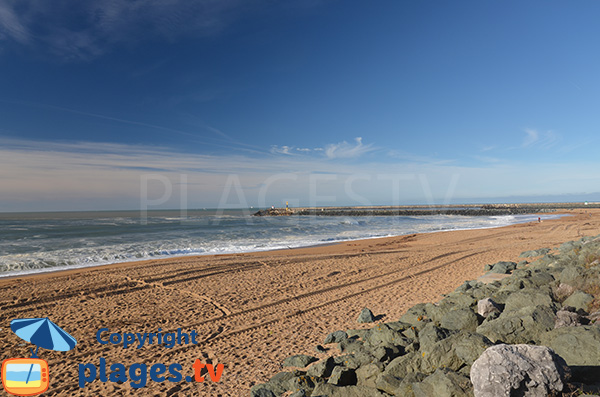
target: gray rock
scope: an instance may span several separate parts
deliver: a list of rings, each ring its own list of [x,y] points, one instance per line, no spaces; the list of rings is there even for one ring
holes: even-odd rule
[[[433,324],[427,324],[419,333],[419,342],[421,350],[429,350],[436,343],[450,336],[452,332],[446,329],[438,327]]]
[[[360,349],[362,350],[353,353],[340,356],[334,358],[334,362],[338,365],[342,366],[346,368],[353,369],[359,368],[360,366],[368,364],[377,360],[369,353],[371,352],[367,349]]]
[[[265,397],[278,396],[284,393],[290,389],[291,383],[295,377],[295,374],[291,372],[281,372],[274,375],[268,382],[264,384],[260,384],[256,385],[251,388],[251,395],[258,397]]]
[[[347,337],[350,338],[356,337],[359,338],[363,338],[365,334],[368,330],[366,329],[350,329],[346,331]]]
[[[576,327],[565,327],[552,330],[542,335],[540,343],[551,348],[564,359],[569,366],[600,366],[600,328],[596,326],[580,326]]]
[[[524,280],[526,287],[535,287],[548,286],[556,280],[549,272],[541,271],[534,271],[528,278]]]
[[[288,357],[284,360],[282,365],[285,367],[289,367],[289,366],[293,367],[304,368],[313,362],[317,361],[318,359],[312,356],[307,355],[303,354],[299,354]]]
[[[555,288],[554,287],[553,294],[555,298],[558,302],[562,302],[576,291],[576,288],[568,284],[562,283],[561,283],[556,287]]]
[[[407,338],[400,332],[395,330],[388,325],[384,323],[383,324],[379,324],[375,327],[370,329],[364,334],[363,338],[366,344],[370,346],[375,347],[382,345],[404,346],[403,347],[410,345],[411,341]]]
[[[559,278],[560,282],[563,283],[573,285],[577,282],[584,277],[584,269],[577,266],[568,266],[560,273]]]
[[[257,385],[251,388],[251,397],[277,397],[277,395],[272,392],[268,387],[263,384],[259,385]]]
[[[552,299],[549,294],[542,292],[538,289],[526,289],[510,294],[505,302],[504,313],[521,309],[525,307],[542,305],[543,306],[553,307],[555,306]]]
[[[500,314],[502,310],[500,305],[495,302],[490,298],[486,298],[478,301],[477,306],[477,312],[481,317],[487,318],[491,313],[495,313]]]
[[[412,388],[415,397],[429,397],[433,396],[438,397],[451,397],[474,396],[469,378],[447,369],[437,369],[434,373],[426,378],[420,383],[413,383]]]
[[[406,313],[400,317],[400,321],[411,325],[416,327],[417,329],[421,329],[430,319],[430,315],[427,310],[427,306],[432,304],[420,303],[408,309]]]
[[[367,308],[363,308],[357,320],[360,323],[371,323],[375,321],[375,317],[371,311],[371,310]]]
[[[331,375],[329,378],[328,383],[335,385],[340,386],[356,385],[357,381],[357,377],[355,371],[351,369],[340,366],[336,366],[333,370]]]
[[[562,391],[564,384],[568,377],[569,370],[564,360],[550,349],[544,346],[518,345],[507,345],[501,344],[489,348],[476,360],[471,369],[470,377],[473,384],[475,397],[521,396],[540,397],[547,397],[552,391]]]
[[[556,314],[555,328],[568,327],[578,326],[582,324],[582,317],[577,313],[571,310],[561,309]]]
[[[600,325],[599,319],[600,321],[600,311],[595,311],[587,316],[587,317],[590,322],[590,323],[598,325],[599,323]]]
[[[344,331],[338,330],[327,335],[324,341],[324,344],[337,343],[341,342],[343,340],[347,339],[348,337],[347,333]]]
[[[304,374],[294,378],[291,382],[288,390],[293,391],[304,390],[307,394],[311,394],[315,386],[315,381],[314,383],[315,378],[311,378],[311,377]]]
[[[593,296],[582,291],[576,291],[566,299],[563,303],[564,306],[569,306],[573,307],[578,310],[583,310],[587,312],[589,304],[594,300]]]
[[[526,267],[529,263],[527,260],[523,260],[517,263],[517,269],[521,269]]]
[[[362,366],[356,370],[357,386],[362,386],[369,387],[375,389],[376,387],[376,380],[378,376],[382,374],[382,370],[378,365],[374,364],[369,364]]]
[[[421,363],[420,372],[428,374],[433,372],[438,368],[448,368],[456,371],[465,366],[470,366],[492,343],[484,336],[465,331],[452,335],[430,346],[423,346],[419,352],[421,355]]]
[[[447,313],[442,317],[440,321],[440,325],[444,328],[452,330],[458,330],[475,331],[475,330],[479,324],[477,315],[469,308],[462,308],[460,309],[452,310]]]
[[[374,389],[369,388],[362,386],[348,386],[342,387],[326,383],[328,384],[320,384],[315,387],[311,396],[314,397],[378,397],[384,397],[384,395],[378,391]]]
[[[402,379],[390,375],[384,374],[380,374],[376,379],[375,384],[376,382],[376,388],[391,395],[398,395],[397,390],[401,387],[402,383]]]
[[[398,332],[402,332],[406,330],[411,329],[413,326],[410,324],[399,321],[395,321],[391,322],[386,322],[385,325],[386,325],[390,328]]]
[[[410,373],[420,372],[421,364],[421,355],[418,353],[408,353],[408,354],[398,357],[393,360],[385,367],[384,374],[387,375],[402,379],[406,377]]]
[[[304,390],[300,389],[290,395],[289,397],[307,397],[309,396]]]
[[[508,274],[512,271],[516,269],[517,264],[514,262],[502,261],[496,263],[492,265],[490,270],[488,271],[492,273],[504,274]]]
[[[334,360],[331,356],[327,358],[319,361],[314,364],[308,368],[307,373],[308,376],[319,378],[326,378],[330,376],[335,364]]]
[[[555,322],[555,315],[553,310],[547,306],[529,306],[515,311],[507,312],[506,310],[496,319],[484,322],[476,329],[477,333],[484,335],[493,342],[498,342],[515,344],[522,343],[538,343],[542,334],[554,328]]]
[[[377,378],[376,383],[378,389],[390,395],[402,397],[415,397],[412,388],[412,384],[422,382],[427,376],[418,372],[411,372],[413,373],[408,373],[404,379],[397,378],[384,373]]]
[[[533,250],[522,252],[520,255],[520,257],[535,257],[545,255],[549,253],[551,249],[547,248],[543,248],[541,249]]]

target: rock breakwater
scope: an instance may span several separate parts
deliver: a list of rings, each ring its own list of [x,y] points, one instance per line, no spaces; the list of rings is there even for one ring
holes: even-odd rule
[[[302,216],[409,216],[442,215],[485,216],[519,215],[523,214],[544,213],[554,212],[558,209],[563,209],[559,206],[555,207],[544,205],[518,204],[502,204],[500,205],[482,205],[448,206],[444,207],[416,206],[374,207],[345,207],[273,208],[258,211],[253,215],[258,216],[289,216],[293,215]]]
[[[254,385],[251,396],[331,396],[439,396],[470,396],[483,397],[499,395],[528,396],[600,394],[600,246],[600,235],[564,243],[559,247],[527,252],[525,256],[533,262],[501,262],[485,266],[488,272],[508,274],[505,278],[488,283],[468,281],[436,303],[416,304],[396,321],[380,323],[369,329],[338,330],[324,336],[325,349],[320,345],[321,359],[298,353],[285,361],[286,367],[295,362],[299,365],[275,375],[267,383]]]

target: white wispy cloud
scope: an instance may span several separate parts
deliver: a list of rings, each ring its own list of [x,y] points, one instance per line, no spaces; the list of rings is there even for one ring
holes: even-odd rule
[[[280,146],[276,145],[272,145],[271,148],[270,152],[274,154],[292,155],[293,153],[294,148],[286,145]]]
[[[373,150],[374,150],[372,144],[364,145],[360,136],[355,139],[355,144],[348,143],[344,141],[340,143],[327,145],[325,148],[325,154],[328,158],[332,159],[339,158],[356,158],[361,156]]]
[[[357,137],[354,144],[351,144],[345,141],[329,144],[323,148],[319,147],[313,148],[304,148],[286,145],[272,145],[270,151],[274,154],[290,155],[291,156],[298,154],[310,155],[312,154],[320,157],[324,157],[331,160],[336,159],[358,158],[376,149],[372,144],[364,145],[361,137]]]
[[[351,203],[365,204],[390,203],[395,200],[405,203],[413,203],[445,200],[452,180],[457,180],[456,186],[452,185],[451,198],[470,197],[490,197],[562,194],[572,192],[592,192],[589,186],[599,186],[598,165],[590,162],[550,163],[488,163],[484,165],[462,166],[450,163],[380,160],[355,162],[333,161],[322,154],[318,156],[264,156],[260,158],[245,155],[223,154],[202,155],[179,151],[166,147],[90,142],[62,142],[0,139],[0,210],[53,210],[139,208],[141,200],[141,179],[149,175],[147,198],[162,197],[165,187],[161,181],[168,180],[172,185],[172,197],[162,208],[178,208],[181,195],[187,195],[189,208],[214,206],[220,203],[268,206],[288,200],[292,203],[328,205]],[[180,191],[183,179],[186,191]],[[232,197],[223,197],[229,191]],[[236,186],[234,190],[225,187]]]
[[[525,136],[521,145],[522,148],[536,147],[545,149],[549,148],[553,146],[560,140],[560,136],[555,132],[550,130],[542,132],[535,129],[526,128],[524,130]]]
[[[20,43],[24,44],[30,41],[30,36],[27,28],[22,23],[16,13],[11,4],[4,2],[0,3],[0,39],[11,38]]]
[[[219,33],[248,10],[248,5],[240,0],[130,0],[126,1],[112,0],[79,1],[75,0],[29,0],[25,2],[18,0],[7,0],[0,3],[0,39],[12,39],[22,44],[43,45],[56,54],[69,58],[88,59],[101,55],[117,43],[142,41],[148,38],[159,37],[169,41],[186,34],[203,35],[213,35]]]

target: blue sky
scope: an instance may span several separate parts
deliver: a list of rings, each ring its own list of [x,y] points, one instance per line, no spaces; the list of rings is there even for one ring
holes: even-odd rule
[[[139,0],[135,1],[11,0],[0,3],[0,211],[117,209],[280,205],[287,200],[296,205],[386,204],[558,200],[600,200],[599,120],[596,116],[600,102],[599,3],[592,1],[382,1],[371,4],[360,1]]]

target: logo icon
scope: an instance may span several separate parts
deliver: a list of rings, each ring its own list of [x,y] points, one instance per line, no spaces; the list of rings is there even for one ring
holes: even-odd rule
[[[45,392],[49,386],[49,371],[48,364],[45,360],[38,358],[37,354],[40,347],[51,350],[60,351],[67,351],[73,349],[77,342],[74,338],[46,317],[47,318],[15,319],[10,322],[11,330],[22,339],[36,345],[36,350],[31,349],[32,353],[32,358],[12,358],[4,360],[2,364],[2,384],[7,393],[19,396],[32,396]]]

